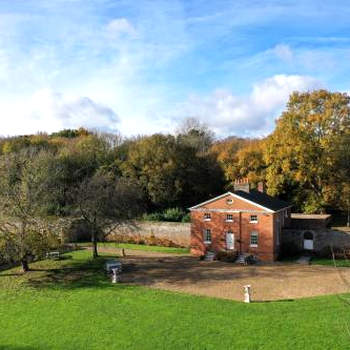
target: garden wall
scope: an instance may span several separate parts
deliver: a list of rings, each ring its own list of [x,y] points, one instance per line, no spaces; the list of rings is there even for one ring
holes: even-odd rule
[[[312,250],[316,253],[321,252],[328,247],[332,247],[338,249],[350,248],[350,234],[345,232],[333,230],[325,228],[326,229],[284,229],[282,233],[282,244],[285,246],[293,246],[297,251],[302,252],[304,248],[303,246],[304,242],[304,236],[305,232],[311,232],[313,236],[313,243],[314,249]]]
[[[185,247],[189,247],[190,243],[190,223],[159,222],[136,222],[135,225],[124,225],[115,230],[110,236],[109,234],[108,240],[116,240],[118,241],[120,237],[126,237],[136,241],[144,240],[148,240],[152,237],[162,240],[166,240],[174,243],[175,245]]]

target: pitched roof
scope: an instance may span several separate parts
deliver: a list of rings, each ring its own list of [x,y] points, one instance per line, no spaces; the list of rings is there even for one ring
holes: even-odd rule
[[[255,190],[250,190],[250,192],[241,191],[229,192],[223,194],[211,199],[190,208],[190,210],[199,208],[199,207],[217,200],[225,196],[229,195],[240,198],[246,201],[250,202],[267,210],[273,212],[278,211],[285,208],[291,207],[292,205],[275,197],[270,196],[265,193]]]
[[[291,204],[287,202],[281,200],[275,197],[269,196],[268,194],[255,190],[250,190],[250,192],[249,193],[244,191],[235,191],[234,194],[238,195],[238,196],[255,203],[259,205],[274,211],[278,211],[280,210],[291,206]]]

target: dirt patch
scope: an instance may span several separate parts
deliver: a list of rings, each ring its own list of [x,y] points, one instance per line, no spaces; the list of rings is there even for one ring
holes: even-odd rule
[[[122,282],[169,290],[228,299],[243,300],[243,286],[249,283],[252,287],[253,299],[257,301],[301,298],[329,294],[334,294],[350,292],[350,268],[339,268],[311,265],[303,266],[295,264],[280,263],[262,266],[240,266],[230,263],[200,261],[194,257],[190,256],[126,250],[127,255],[123,260],[124,271],[122,275]]]

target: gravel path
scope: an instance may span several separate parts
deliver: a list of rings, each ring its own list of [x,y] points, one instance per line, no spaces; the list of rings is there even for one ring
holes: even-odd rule
[[[243,300],[243,286],[249,283],[252,287],[253,300],[259,301],[268,300],[281,300],[315,296],[329,294],[345,293],[350,292],[350,268],[338,268],[314,265],[304,265],[281,263],[277,263],[269,265],[240,266],[230,263],[200,261],[196,258],[188,255],[182,255],[140,251],[125,249],[127,256],[122,259],[125,269],[122,276],[122,282],[141,285],[145,285],[150,287],[228,299]],[[106,251],[111,252],[110,248]]]

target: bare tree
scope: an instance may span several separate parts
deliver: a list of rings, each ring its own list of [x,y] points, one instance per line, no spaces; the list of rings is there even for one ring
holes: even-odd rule
[[[203,154],[208,151],[214,140],[215,135],[213,131],[209,129],[209,127],[198,119],[193,117],[190,117],[183,120],[180,124],[176,131],[177,139],[182,143],[194,148],[198,152]]]
[[[97,240],[107,236],[118,226],[127,222],[134,218],[139,213],[141,206],[141,197],[139,189],[127,180],[123,179],[117,179],[110,173],[97,173],[90,178],[85,179],[81,184],[74,195],[76,199],[77,209],[77,215],[85,221],[89,226],[91,230],[91,239],[94,259],[98,256],[97,245]]]

